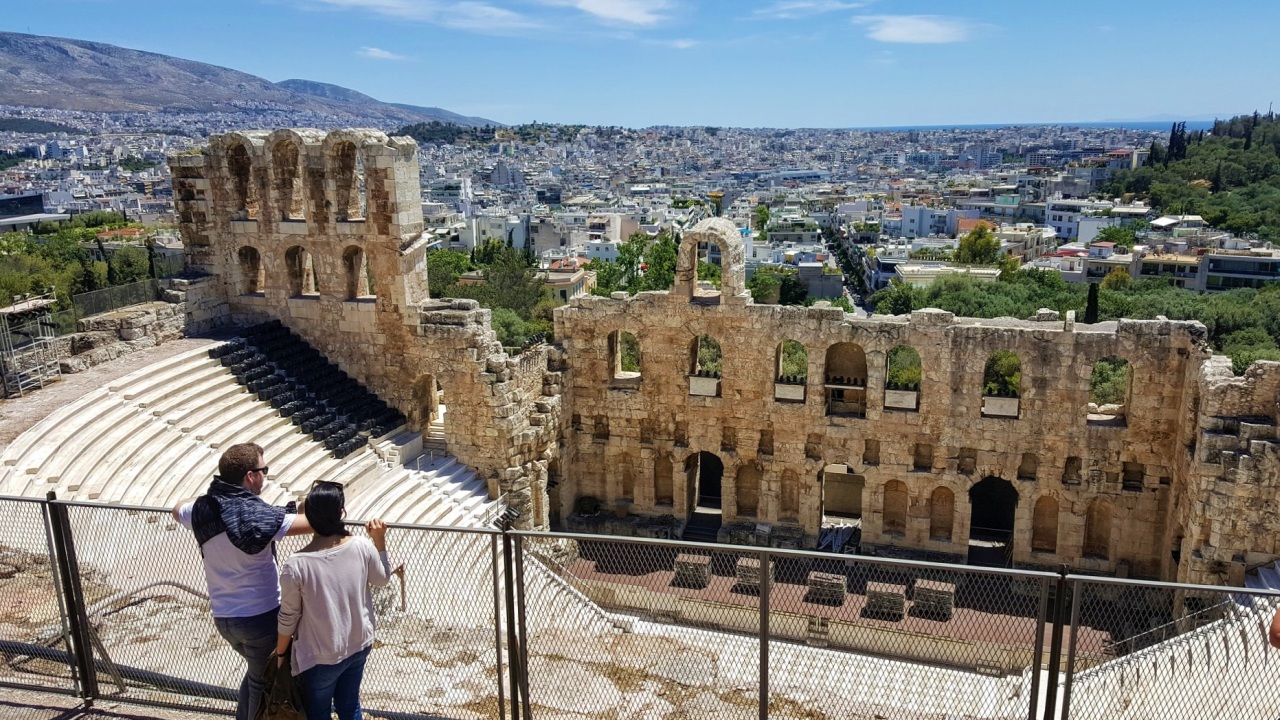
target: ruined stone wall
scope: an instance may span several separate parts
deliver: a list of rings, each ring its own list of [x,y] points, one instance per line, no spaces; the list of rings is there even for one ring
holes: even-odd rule
[[[177,211],[190,266],[211,276],[188,286],[191,326],[207,329],[222,324],[245,325],[276,318],[423,428],[443,403],[446,439],[450,452],[489,479],[491,497],[505,492],[527,526],[546,526],[546,504],[542,499],[548,448],[553,442],[559,403],[554,395],[541,400],[546,349],[524,358],[508,358],[490,327],[490,313],[470,300],[429,300],[416,144],[409,138],[390,138],[374,130],[312,131],[279,130],[214,136],[204,154],[171,156]]]
[[[558,497],[565,515],[579,497],[599,498],[610,512],[687,518],[692,507],[684,463],[702,450],[717,455],[724,465],[722,490],[725,524],[742,521],[799,529],[812,545],[824,516],[823,466],[842,463],[865,479],[862,516],[863,542],[890,552],[897,546],[961,559],[966,554],[971,513],[969,490],[985,477],[1003,478],[1016,490],[1014,561],[1026,565],[1069,563],[1080,569],[1160,575],[1166,510],[1179,461],[1180,411],[1206,356],[1201,325],[1147,320],[1087,326],[1068,321],[973,320],[930,309],[907,316],[858,319],[832,307],[756,306],[737,294],[715,298],[679,287],[671,293],[644,293],[632,298],[579,298],[557,312],[556,336],[566,350],[569,369],[566,442],[574,452]],[[865,417],[829,417],[824,388],[826,353],[839,343],[853,343],[866,356]],[[1132,392],[1123,423],[1091,423],[1087,420],[1092,363],[1110,355],[1129,361]],[[983,369],[989,354],[1010,350],[1021,358],[1022,382],[1016,418],[983,416]],[[886,407],[886,353],[900,344],[918,351],[923,369],[917,410]],[[778,347],[785,339],[801,342],[809,356],[803,402],[775,400]],[[691,396],[692,344],[703,333],[719,341],[723,355],[718,397]],[[614,331],[634,333],[642,349],[640,378],[615,376]],[[1057,525],[1052,551],[1033,551],[1029,542],[1038,499],[1052,497]],[[1105,553],[1085,553],[1087,507],[1099,498],[1110,518]],[[885,490],[895,481],[906,485],[906,517],[902,527],[884,528]],[[931,506],[937,488],[947,488],[953,498],[948,539],[931,532],[946,525]],[[737,229],[706,227],[718,243],[733,244]],[[670,482],[670,503],[659,503],[654,489]],[[737,499],[758,496],[756,508],[739,509]],[[727,278],[743,272],[730,261],[722,270]],[[686,232],[684,248],[707,237]],[[753,487],[736,487],[740,475]]]
[[[1280,485],[1280,441],[1277,437],[1277,416],[1280,406],[1280,362],[1257,362],[1240,377],[1233,376],[1228,358],[1216,356],[1204,365],[1198,384],[1199,412],[1183,452],[1191,459],[1184,497],[1177,504],[1171,517],[1168,545],[1182,556],[1179,579],[1225,584],[1241,584],[1246,569],[1280,558],[1280,507],[1276,501]]]

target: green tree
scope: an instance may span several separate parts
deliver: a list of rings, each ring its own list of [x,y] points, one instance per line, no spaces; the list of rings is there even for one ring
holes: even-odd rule
[[[895,277],[890,282],[889,286],[877,292],[872,296],[871,301],[877,312],[894,315],[905,315],[910,313],[917,305],[914,297],[915,291],[912,286]]]
[[[1129,369],[1128,362],[1123,359],[1111,357],[1100,360],[1093,366],[1090,383],[1090,402],[1097,405],[1120,404],[1125,402],[1128,388],[1129,376]]]
[[[114,273],[115,284],[126,284],[140,281],[149,278],[149,266],[147,254],[143,248],[136,246],[125,246],[111,253],[108,262],[109,274]]]
[[[960,239],[959,246],[954,256],[955,262],[962,264],[995,265],[1001,261],[1000,242],[985,224],[979,224],[975,229]]]
[[[710,282],[715,288],[721,288],[721,266],[700,260],[697,263],[697,278],[699,281]]]
[[[763,233],[767,230],[768,225],[771,215],[768,206],[762,203],[756,206],[753,215],[755,229]]]
[[[431,297],[446,297],[452,293],[453,287],[462,274],[475,268],[467,255],[447,249],[438,249],[427,253],[427,267],[428,281]]]
[[[1017,355],[1010,351],[998,351],[989,357],[984,367],[984,394],[989,396],[1006,397],[1020,397],[1021,379],[1020,360]]]
[[[913,348],[906,346],[896,346],[888,352],[887,361],[886,388],[893,390],[903,390],[918,391],[922,376],[922,369],[919,355]]]
[[[669,290],[674,286],[675,272],[678,254],[678,248],[674,239],[671,234],[664,230],[658,236],[655,243],[650,246],[646,259],[646,268],[644,278],[643,289],[653,291]]]
[[[1103,279],[1101,283],[1101,289],[1108,290],[1121,290],[1128,287],[1132,279],[1128,272],[1122,268],[1116,267],[1111,270]]]
[[[1104,228],[1099,231],[1093,242],[1112,242],[1118,247],[1128,249],[1132,249],[1136,243],[1136,234],[1133,228],[1120,225],[1113,225]]]
[[[591,294],[606,297],[610,296],[613,292],[624,290],[623,281],[623,270],[616,262],[607,260],[593,260],[590,264],[591,271],[595,273],[595,284]]]

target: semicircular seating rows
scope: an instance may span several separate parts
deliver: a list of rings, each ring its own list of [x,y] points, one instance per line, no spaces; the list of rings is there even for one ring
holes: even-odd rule
[[[276,324],[252,327],[242,339],[186,352],[147,366],[90,393],[44,417],[0,453],[0,495],[42,497],[53,490],[59,498],[116,504],[167,507],[202,493],[215,473],[221,449],[240,441],[262,444],[271,473],[262,495],[266,501],[279,504],[304,495],[317,480],[341,481],[348,489],[348,516],[354,519],[380,516],[387,521],[436,525],[480,526],[492,507],[484,481],[448,454],[417,457],[422,439],[403,424],[403,416],[341,372],[285,328]],[[279,412],[291,403],[299,403],[290,414]]]

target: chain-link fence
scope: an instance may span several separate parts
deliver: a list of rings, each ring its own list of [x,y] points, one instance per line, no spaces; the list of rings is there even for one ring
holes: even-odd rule
[[[59,575],[45,514],[47,505],[37,500],[0,498],[0,684],[67,693],[75,691],[74,662],[67,643],[67,631]]]
[[[379,627],[362,688],[362,702],[369,717],[541,720],[630,718],[929,719],[1273,719],[1280,716],[1280,689],[1273,680],[1280,656],[1268,643],[1268,628],[1280,601],[1280,593],[973,567],[790,550],[587,535],[396,526],[387,535],[395,576],[374,594]],[[194,539],[166,510],[0,498],[0,685],[230,713],[245,665],[218,634],[210,616],[201,559]],[[299,536],[277,544],[283,563],[310,540]]]
[[[1162,720],[1195,720],[1217,718],[1273,720],[1280,716],[1280,654],[1268,644],[1268,630],[1280,601],[1277,592],[1154,583],[1135,583],[1106,578],[1075,578],[1071,583],[1072,598],[1068,658],[1071,667],[1065,681],[1064,717],[1083,720],[1158,718]],[[1103,639],[1099,644],[1081,640],[1091,635]]]
[[[200,552],[193,535],[178,525],[168,511],[58,502],[67,510],[80,582],[84,620],[90,637],[98,691],[102,696],[147,704],[197,707],[215,713],[231,713],[245,669],[244,662],[218,633],[210,613]],[[388,534],[388,553],[396,570],[390,585],[373,592],[379,625],[362,686],[362,703],[373,716],[440,717],[481,720],[500,717],[501,637],[497,629],[495,561],[500,533],[450,528],[393,527]],[[281,563],[308,543],[309,537],[289,537],[276,546]],[[354,535],[364,536],[363,529],[353,527]]]
[[[81,318],[113,311],[122,307],[154,301],[157,297],[157,282],[151,278],[132,283],[110,287],[78,294],[71,297],[77,317]]]

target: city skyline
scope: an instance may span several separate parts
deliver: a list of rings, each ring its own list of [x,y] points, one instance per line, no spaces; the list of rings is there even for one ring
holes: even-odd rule
[[[1265,30],[1280,20],[1280,7],[1253,7],[1248,18],[1227,14],[1199,15],[1189,2],[1077,3],[1069,11],[1002,1],[962,8],[936,0],[776,0],[753,2],[642,0],[312,0],[225,0],[216,14],[187,4],[131,0],[51,0],[38,6],[9,7],[0,29],[109,43],[247,71],[274,81],[299,78],[341,85],[386,101],[433,106],[513,124],[534,121],[628,126],[705,125],[748,127],[833,127],[1197,120],[1267,109],[1274,86],[1264,69],[1280,61],[1280,51],[1265,42]],[[1202,54],[1176,51],[1190,40],[1215,48],[1213,63],[1193,60]]]

